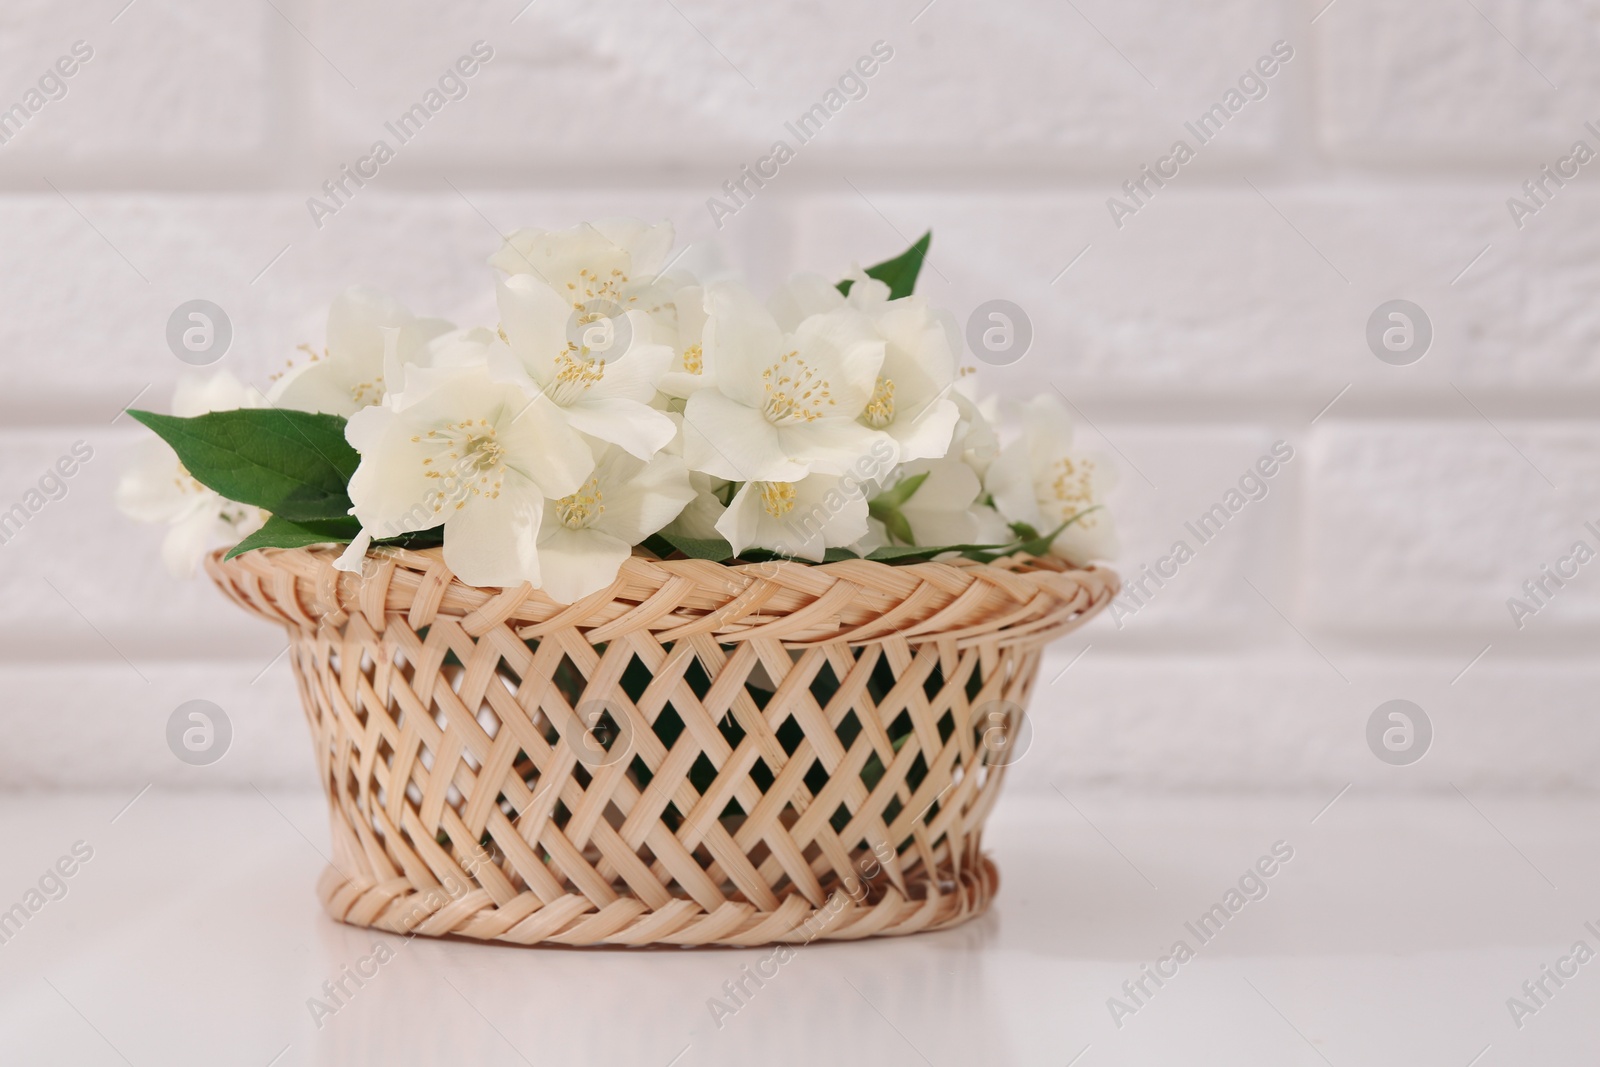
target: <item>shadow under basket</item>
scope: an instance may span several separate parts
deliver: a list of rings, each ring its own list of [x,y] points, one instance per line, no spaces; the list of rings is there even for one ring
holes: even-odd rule
[[[256,550],[206,569],[232,600],[284,626],[330,809],[334,861],[317,886],[327,913],[345,923],[403,933],[559,945],[750,945],[914,933],[956,925],[985,912],[998,886],[997,868],[980,849],[981,828],[1026,737],[1023,714],[1045,644],[1082,624],[1118,592],[1115,573],[1021,554],[991,565],[965,561],[724,564],[633,556],[610,588],[567,606],[533,590],[472,588],[452,576],[438,550],[373,552],[362,576],[334,570],[337,549]]]

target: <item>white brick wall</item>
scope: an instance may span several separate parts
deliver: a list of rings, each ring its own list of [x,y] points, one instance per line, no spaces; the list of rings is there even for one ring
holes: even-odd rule
[[[96,450],[69,490],[0,551],[0,784],[309,783],[311,764],[280,638],[199,583],[173,582],[158,566],[158,532],[130,525],[108,503],[122,453],[138,433],[121,406],[164,403],[182,366],[164,347],[164,320],[180,301],[203,296],[227,308],[237,332],[224,366],[261,383],[299,341],[318,340],[327,299],[353,281],[391,287],[418,308],[462,319],[487,312],[494,231],[620,213],[673,219],[705,268],[736,267],[766,285],[792,267],[834,272],[896,252],[926,227],[936,234],[923,288],[962,316],[995,296],[1024,306],[1037,332],[1032,352],[1015,366],[982,370],[989,385],[1017,398],[1058,388],[1085,415],[1084,437],[1124,459],[1117,505],[1129,574],[1155,560],[1278,439],[1297,451],[1264,500],[1251,504],[1133,616],[1102,620],[1052,653],[1036,696],[1034,746],[1017,770],[1018,796],[1085,781],[1182,788],[1600,788],[1593,640],[1600,635],[1600,564],[1587,568],[1519,631],[1504,603],[1600,518],[1600,163],[1586,167],[1518,230],[1505,201],[1581,137],[1598,150],[1594,5],[1541,1],[1215,0],[1211,3],[896,0],[891,4],[537,0],[436,3],[97,0],[68,8],[28,0],[0,12],[0,107],[9,106],[79,39],[95,54],[0,152],[0,353],[0,505],[10,504],[76,439]],[[717,232],[705,203],[881,39],[895,55],[769,186]],[[479,39],[495,56],[338,215],[314,226],[305,199],[360,154]],[[1147,205],[1115,226],[1106,199],[1169,146],[1281,38],[1295,56]],[[191,697],[215,700],[234,718],[235,748],[215,767],[188,768],[167,753],[161,731],[172,708]],[[1433,717],[1436,747],[1421,764],[1394,769],[1367,751],[1362,729],[1373,707],[1394,696],[1417,700]],[[1423,305],[1435,328],[1431,351],[1409,368],[1379,363],[1364,340],[1372,309],[1399,296]]]

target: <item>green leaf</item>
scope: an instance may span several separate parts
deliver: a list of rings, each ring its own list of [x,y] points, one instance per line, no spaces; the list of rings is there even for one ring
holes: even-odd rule
[[[733,558],[734,554],[729,543],[725,540],[718,538],[705,539],[684,537],[662,532],[656,535],[670,547],[690,558],[717,561],[725,561]]]
[[[914,243],[901,255],[867,268],[865,272],[868,276],[889,285],[891,301],[911,295],[931,242],[931,230]],[[847,297],[853,283],[851,279],[838,283],[837,288]]]
[[[869,512],[878,517],[872,509],[878,508],[887,511],[900,509],[916,492],[929,477],[930,471],[926,471],[902,478],[889,488],[879,493],[869,504]]]
[[[344,438],[345,419],[337,416],[268,408],[214,412],[187,419],[131,409],[128,413],[158,434],[174,449],[185,468],[198,481],[230,500],[263,508],[278,516],[293,521],[345,518],[351,508],[347,485],[360,457]]]
[[[1031,526],[1021,523],[1013,524],[1013,530],[1019,533],[1019,539],[1009,544],[972,544],[933,546],[895,545],[883,546],[867,555],[867,559],[882,562],[905,562],[929,558],[952,551],[979,562],[989,562],[1019,553],[1042,556],[1048,553],[1056,537],[1075,522],[1101,507],[1097,505],[1073,515],[1047,535],[1037,535]]]
[[[937,555],[954,551],[970,558],[978,558],[975,554],[995,550],[1002,550],[1008,547],[1000,545],[979,545],[966,544],[960,545],[925,546],[907,545],[885,545],[868,554],[867,559],[882,562],[908,561],[919,558],[930,558]]]
[[[868,505],[869,515],[882,523],[890,536],[906,545],[915,544],[915,537],[909,522],[900,509],[904,503],[910,499],[926,480],[930,472],[923,472],[902,479],[876,496]]]
[[[1011,531],[1019,541],[1025,542],[1037,539],[1040,535],[1034,527],[1025,522],[1014,522],[1009,524]]]
[[[882,512],[876,516],[884,525],[887,533],[896,540],[907,545],[913,545],[916,539],[907,519],[902,512],[896,509],[891,509]]]
[[[1066,520],[1051,533],[1023,543],[1019,548],[1012,550],[1016,552],[1024,552],[1031,555],[1042,556],[1048,553],[1055,539],[1067,528],[1088,514],[1101,509],[1102,505],[1095,505],[1073,515]]]
[[[922,561],[951,551],[979,562],[989,562],[1019,553],[1041,556],[1048,554],[1054,539],[1069,526],[1101,506],[1097,505],[1073,515],[1047,535],[1022,538],[1008,544],[970,544],[923,546],[907,544],[882,546],[863,557],[869,560],[889,563]],[[720,539],[694,539],[659,533],[646,540],[643,546],[664,557],[674,550],[692,558],[728,562],[734,559],[730,543]],[[791,558],[760,549],[749,549],[738,558],[747,561],[781,560]],[[822,561],[828,563],[862,558],[845,548],[828,548]],[[904,535],[895,534],[903,540],[910,540],[908,526]],[[894,517],[904,520],[900,512],[893,512]],[[1032,527],[1023,527],[1031,534]]]
[[[1048,555],[1055,539],[1067,528],[1085,516],[1100,509],[1103,505],[1095,505],[1069,517],[1050,533],[1029,538],[1025,537],[1017,543],[989,551],[962,552],[969,558],[983,562],[989,562],[1003,557],[1020,553],[1036,556]],[[1033,527],[1021,523],[1014,524],[1013,528],[1031,532]]]
[[[958,546],[921,546],[906,544],[902,545],[887,545],[879,547],[868,554],[866,558],[873,561],[886,562],[930,557]]]
[[[393,546],[411,549],[441,546],[444,542],[443,525],[424,530],[408,532],[393,537],[373,540],[375,545]]]
[[[360,527],[356,519],[348,517],[342,520],[314,520],[302,523],[293,522],[276,515],[270,515],[262,528],[249,535],[233,547],[223,559],[229,559],[255,549],[271,547],[280,548],[297,548],[330,543],[348,543],[359,533]]]

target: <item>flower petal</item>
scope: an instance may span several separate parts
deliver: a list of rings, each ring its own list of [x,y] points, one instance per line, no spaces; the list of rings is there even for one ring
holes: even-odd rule
[[[560,497],[578,491],[593,470],[593,453],[569,422],[569,415],[542,394],[531,399],[518,398],[515,407],[505,408],[497,428],[506,448],[508,466],[525,476],[547,497]]]
[[[346,572],[360,574],[363,569],[364,558],[373,540],[372,536],[367,530],[362,530],[334,563],[335,569]]]
[[[869,428],[850,418],[824,418],[811,422],[777,427],[779,446],[785,455],[809,472],[839,474],[854,471],[864,478],[875,477],[886,472],[886,465],[875,460],[874,445],[883,440],[890,446],[887,454],[891,459],[895,453],[894,445],[882,432]]]
[[[491,265],[513,275],[530,274],[552,287],[559,289],[569,284],[576,286],[581,282],[580,272],[587,269],[603,277],[611,277],[611,270],[627,271],[630,260],[626,252],[588,223],[584,223],[564,231],[548,231],[530,228],[514,232],[489,261]]]
[[[690,485],[695,494],[694,498],[668,526],[667,531],[680,536],[703,539],[710,539],[720,536],[714,526],[727,510],[715,491],[727,483],[703,473],[690,471],[688,476]]]
[[[114,492],[115,502],[120,511],[139,522],[164,523],[176,521],[193,510],[211,492],[186,476],[176,455],[164,441],[151,437],[137,440],[130,447],[131,462],[120,478]]]
[[[349,491],[356,516],[364,528],[381,539],[436,526],[445,518],[439,477],[429,477],[429,472],[444,470],[436,453],[442,452],[437,444],[410,441],[415,435],[402,416],[380,405],[354,412],[346,426],[346,438],[361,455],[361,460],[350,480]]]
[[[1077,520],[1058,535],[1051,547],[1052,554],[1062,557],[1079,566],[1085,566],[1096,561],[1113,559],[1119,553],[1120,545],[1113,516],[1103,508]]]
[[[626,271],[634,284],[646,282],[665,264],[675,239],[674,229],[670,221],[651,225],[634,218],[609,218],[594,221],[590,225],[599,233],[628,254],[630,264]]]
[[[602,462],[595,472],[605,499],[605,509],[592,525],[631,545],[637,544],[673,521],[697,495],[690,482],[688,469],[680,457],[661,453],[645,464],[623,453],[620,459],[625,462]]]
[[[806,474],[806,467],[792,460],[782,448],[778,430],[765,420],[759,412],[724,396],[719,390],[707,389],[698,392],[687,401],[683,418],[684,458],[690,468],[732,480],[794,480]]]
[[[796,483],[796,499],[790,525],[799,529],[804,523],[820,524],[820,532],[826,547],[840,547],[856,542],[867,534],[868,508],[866,498],[859,486],[838,477],[825,474],[814,474]]]
[[[947,396],[934,401],[918,414],[906,416],[898,415],[885,431],[898,443],[900,462],[943,458],[949,451],[955,429],[960,418],[960,408]]]
[[[187,374],[181,377],[176,385],[170,412],[177,417],[192,417],[216,411],[267,407],[269,401],[252,385],[246,385],[225,368],[208,377]]]
[[[557,359],[567,351],[567,325],[572,313],[571,302],[531,274],[514,274],[497,285],[497,302],[503,330],[513,351],[526,370],[541,384],[548,384],[557,374]]]
[[[649,458],[666,446],[676,434],[676,426],[665,414],[635,400],[590,396],[565,409],[567,420],[573,429],[603,441],[615,444],[641,459]]]
[[[884,523],[877,519],[868,517],[867,524],[868,531],[866,535],[846,547],[859,556],[865,557],[877,549],[891,543]]]
[[[163,560],[170,574],[182,578],[190,578],[195,575],[202,560],[214,544],[225,538],[229,531],[218,515],[222,499],[218,496],[211,506],[199,507],[173,523],[169,528],[162,545]]]
[[[740,487],[721,517],[715,522],[715,530],[728,541],[736,556],[756,542],[759,516],[761,508],[758,483],[750,480]]]
[[[714,375],[717,387],[726,395],[751,407],[759,408],[764,401],[761,373],[782,354],[783,336],[771,315],[746,288],[732,283],[716,283],[706,288],[705,304],[707,315],[703,335],[703,347],[708,371]]]
[[[811,273],[801,273],[793,276],[768,299],[767,306],[782,331],[792,333],[803,320],[811,316],[835,310],[845,305],[845,299],[836,286],[819,275]]]
[[[880,308],[888,302],[891,290],[888,284],[866,274],[865,270],[857,266],[846,274],[846,279],[852,282],[848,300],[851,306],[870,312]]]
[[[836,311],[813,316],[801,322],[792,336],[792,345],[814,374],[828,381],[832,402],[828,414],[854,418],[860,415],[872,395],[885,356],[885,343],[877,337],[870,320],[853,309],[843,308]]]
[[[1040,528],[1045,522],[1034,489],[1030,442],[1025,437],[1005,447],[989,466],[985,476],[985,484],[997,510],[1007,521],[1027,523],[1042,533],[1049,532]]]
[[[1057,457],[1066,455],[1072,451],[1073,433],[1073,422],[1065,407],[1055,396],[1046,393],[1034,397],[1023,405],[1023,420],[1025,435],[1031,443],[1031,452],[1035,466],[1048,463]]]
[[[665,372],[673,359],[672,349],[667,345],[635,342],[626,354],[614,360],[607,361],[601,379],[586,391],[588,395],[604,397],[619,397],[645,403],[654,399],[657,382]],[[649,336],[649,325],[641,313],[630,312],[627,317],[636,328],[635,338]]]
[[[468,585],[488,587],[514,587],[525,581],[539,585],[540,573],[537,540],[544,508],[544,498],[530,482],[509,476],[498,495],[473,495],[460,502],[444,526],[444,560],[453,572]]]
[[[611,584],[616,578],[622,564],[632,553],[629,545],[608,533],[592,527],[576,530],[568,529],[547,516],[545,529],[541,534],[538,547],[541,568],[544,575],[542,589],[551,598],[562,603],[572,603]]]
[[[734,497],[717,527],[738,553],[752,546],[820,563],[827,547],[841,547],[858,541],[868,534],[868,507],[860,488],[847,486],[835,475],[812,475],[793,483],[747,482]],[[769,503],[780,504],[769,511]]]
[[[344,370],[329,360],[320,360],[291,369],[273,385],[269,394],[274,405],[293,410],[334,415],[349,416],[362,407],[353,395]]]
[[[411,323],[412,315],[399,301],[383,291],[368,287],[355,286],[346,289],[335,298],[330,307],[327,325],[327,347],[330,359],[344,364],[354,373],[374,377],[382,373],[384,348],[382,329],[386,327],[402,327]]]

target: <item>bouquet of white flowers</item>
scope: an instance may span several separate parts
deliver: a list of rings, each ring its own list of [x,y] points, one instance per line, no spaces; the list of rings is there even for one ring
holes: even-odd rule
[[[740,284],[701,281],[670,266],[671,226],[612,219],[560,231],[518,230],[496,254],[498,324],[461,327],[417,316],[383,293],[353,287],[330,310],[325,347],[280,376],[264,394],[226,375],[180,388],[173,415],[129,412],[161,437],[119,487],[119,502],[135,518],[173,523],[166,554],[170,566],[189,571],[220,539],[232,540],[229,557],[260,548],[347,544],[339,568],[359,572],[374,545],[442,546],[445,563],[464,583],[489,587],[529,585],[566,604],[609,588],[629,554],[646,551],[659,558],[913,561],[952,553],[981,560],[1051,552],[1081,566],[1111,556],[1115,533],[1102,501],[1111,473],[1100,459],[1074,452],[1066,413],[1048,396],[1025,405],[1014,441],[996,433],[998,405],[974,397],[953,318],[912,293],[930,237],[898,257],[833,282],[799,274],[764,303]]]

